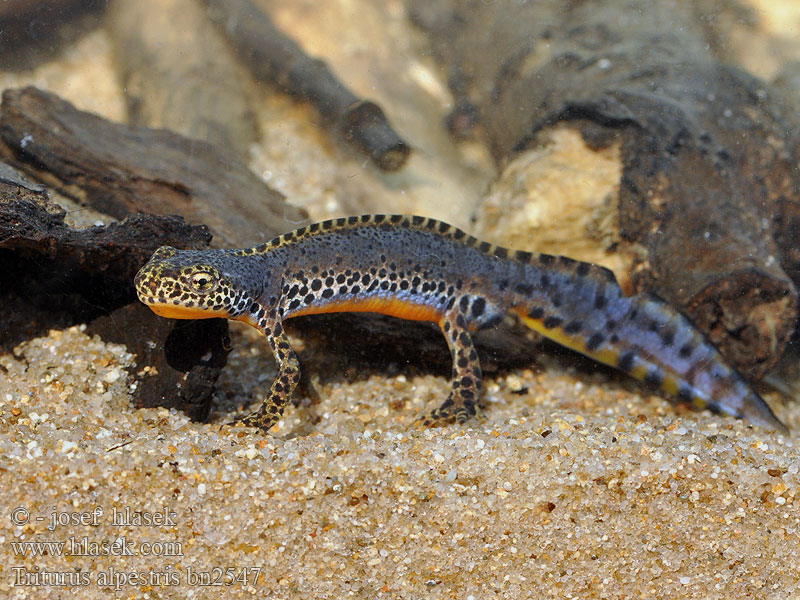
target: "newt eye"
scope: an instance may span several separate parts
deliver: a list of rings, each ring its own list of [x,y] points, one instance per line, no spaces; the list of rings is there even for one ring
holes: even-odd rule
[[[203,292],[211,291],[216,285],[216,279],[210,272],[198,272],[191,275],[190,281],[192,286],[198,291]]]

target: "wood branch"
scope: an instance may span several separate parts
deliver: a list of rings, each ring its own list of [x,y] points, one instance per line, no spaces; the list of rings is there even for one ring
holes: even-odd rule
[[[224,151],[246,159],[250,147],[257,139],[258,127],[249,102],[255,91],[250,75],[242,68],[226,41],[208,19],[205,12],[195,0],[115,0],[109,7],[107,20],[132,124],[156,128],[166,128],[191,138],[208,141]]]
[[[791,111],[785,110],[767,84],[714,60],[696,6],[660,0],[604,0],[588,3],[539,2],[498,8],[482,2],[437,2],[438,11],[421,2],[417,21],[428,27],[438,52],[479,109],[483,126],[497,160],[503,162],[530,146],[540,132],[559,122],[568,122],[581,131],[589,144],[599,148],[621,141],[622,175],[618,201],[618,239],[644,251],[641,259],[628,267],[636,289],[654,292],[683,310],[719,347],[725,357],[752,379],[760,377],[777,361],[794,327],[798,301],[796,289],[783,269],[771,226],[778,198],[792,196],[800,186],[794,151],[798,125]],[[608,17],[625,14],[625,21]]]
[[[130,369],[131,376],[138,383],[134,396],[137,406],[167,406],[187,411],[191,417],[201,419],[207,416],[213,387],[227,356],[227,323],[219,320],[195,322],[188,329],[173,321],[158,318],[138,302],[132,283],[134,275],[158,246],[166,244],[184,248],[205,248],[211,237],[206,227],[188,225],[177,216],[134,215],[117,224],[76,230],[64,224],[64,210],[50,203],[43,187],[27,181],[7,165],[0,164],[0,303],[3,307],[0,316],[1,344],[7,348],[52,329],[89,322],[89,334],[98,334],[105,340],[126,344],[137,355],[136,366]]]
[[[384,170],[393,171],[403,167],[410,153],[410,148],[391,127],[381,108],[373,102],[359,98],[336,78],[324,62],[310,57],[291,39],[276,28],[269,17],[249,0],[202,0],[209,8],[209,16],[221,29],[256,78],[277,85],[288,94],[309,102],[317,109],[329,127],[337,131]]]
[[[208,225],[215,234],[215,244],[240,247],[260,243],[305,223],[306,212],[286,203],[281,194],[270,189],[241,162],[206,142],[188,139],[172,132],[116,124],[77,109],[55,95],[30,87],[22,90],[5,90],[0,111],[0,155],[16,166],[100,211],[120,219],[131,213],[181,214],[191,223]]]

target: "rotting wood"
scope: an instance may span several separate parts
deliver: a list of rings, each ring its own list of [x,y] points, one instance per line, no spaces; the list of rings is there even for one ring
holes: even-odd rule
[[[181,214],[191,223],[208,225],[215,236],[215,245],[240,247],[257,244],[306,223],[306,212],[285,202],[282,195],[268,187],[238,159],[206,142],[189,139],[169,131],[127,126],[110,122],[92,114],[81,111],[51,93],[29,87],[21,90],[5,90],[0,108],[0,156],[17,167],[100,211],[120,219],[132,213]]]
[[[250,146],[257,141],[258,128],[249,100],[256,91],[250,76],[237,60],[226,41],[206,16],[206,11],[194,0],[116,0],[108,7],[107,22],[123,89],[126,96],[131,124],[157,128],[166,128],[191,138],[208,141],[226,152],[232,152],[242,158],[247,158]]]
[[[137,384],[134,396],[135,406],[166,406],[185,410],[192,418],[203,419],[207,416],[214,384],[227,357],[227,323],[223,320],[199,321],[187,328],[185,324],[155,317],[137,301],[132,282],[134,274],[159,246],[165,244],[186,248],[206,248],[211,236],[206,227],[187,225],[179,216],[133,215],[118,223],[75,230],[64,223],[65,211],[50,202],[44,187],[27,181],[7,165],[0,164],[0,304],[4,307],[0,317],[0,344],[8,350],[25,339],[45,334],[49,329],[65,327],[79,323],[89,323],[88,334],[99,334],[105,341],[124,343],[137,355],[136,365],[128,371]]]
[[[531,146],[540,131],[565,120],[581,131],[589,143],[600,148],[619,138],[623,168],[618,204],[619,238],[643,250],[643,256],[629,268],[637,290],[648,290],[679,307],[719,346],[724,356],[750,378],[759,378],[777,361],[794,327],[798,300],[794,285],[782,267],[773,224],[778,198],[793,198],[800,186],[795,138],[799,125],[767,85],[713,58],[697,7],[658,0],[605,0],[588,3],[543,2],[503,6],[479,2],[417,2],[416,19],[429,30],[435,49],[454,75],[459,93],[465,89],[477,108],[494,156],[501,162]],[[784,247],[790,235],[777,239]]]
[[[408,158],[411,148],[391,127],[381,108],[373,102],[359,98],[337,79],[322,60],[311,58],[291,39],[275,27],[270,18],[249,0],[202,0],[209,8],[209,16],[221,29],[256,78],[277,85],[288,94],[309,102],[317,109],[329,127],[335,129],[383,170],[392,171],[402,168]]]

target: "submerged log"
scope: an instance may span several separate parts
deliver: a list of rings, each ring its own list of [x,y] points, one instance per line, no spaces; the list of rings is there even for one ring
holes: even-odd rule
[[[232,246],[248,246],[266,241],[305,222],[306,212],[285,202],[282,195],[268,187],[239,160],[205,142],[189,139],[171,132],[116,124],[76,108],[52,94],[28,86],[25,90],[5,90],[0,111],[0,156],[37,178],[99,211],[120,219],[132,213],[182,214],[190,223],[208,225],[214,233],[216,244]]]
[[[800,187],[796,150],[797,122],[765,84],[732,67],[719,64],[711,54],[695,6],[659,0],[611,0],[569,4],[548,0],[542,2],[499,6],[481,1],[418,3],[417,20],[428,28],[439,56],[450,66],[460,94],[467,93],[478,110],[494,155],[502,162],[529,148],[539,133],[559,122],[572,123],[595,148],[620,143],[622,174],[617,204],[618,241],[640,250],[640,258],[628,267],[635,289],[651,291],[682,309],[736,367],[752,379],[762,376],[777,360],[791,335],[797,314],[797,291],[781,264],[772,224],[779,198],[791,198]]]
[[[209,8],[209,16],[228,37],[231,43],[256,78],[277,85],[287,93],[309,102],[317,109],[329,127],[337,131],[382,169],[392,172],[402,167],[408,159],[410,148],[391,127],[381,108],[373,102],[359,98],[338,80],[323,61],[309,57],[296,42],[277,29],[268,16],[249,0],[202,0]]]
[[[3,307],[0,317],[1,345],[9,349],[25,339],[44,334],[51,328],[62,328],[78,323],[89,323],[88,333],[100,335],[104,340],[126,344],[136,355],[136,364],[129,372],[137,384],[133,399],[137,406],[166,406],[186,410],[191,417],[201,419],[207,417],[213,387],[227,356],[227,323],[221,320],[199,321],[189,326],[156,317],[137,300],[132,281],[135,274],[158,246],[165,244],[186,248],[206,248],[211,236],[206,227],[188,225],[178,216],[134,215],[118,223],[75,230],[64,224],[64,210],[49,202],[45,188],[29,182],[7,166],[0,163],[0,303]]]

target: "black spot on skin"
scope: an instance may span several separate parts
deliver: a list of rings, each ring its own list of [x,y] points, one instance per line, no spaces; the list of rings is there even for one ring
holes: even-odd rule
[[[666,346],[671,346],[674,341],[675,332],[672,328],[667,328],[661,335],[662,343]]]
[[[682,346],[679,350],[679,356],[685,359],[690,357],[693,353],[695,349],[695,345],[688,343]]]
[[[358,216],[352,216],[348,218],[348,223],[351,225],[355,225],[359,220]]]
[[[584,277],[589,274],[590,269],[590,265],[587,263],[581,263],[577,266],[576,270],[576,274],[581,277]]]
[[[533,294],[533,287],[527,284],[517,284],[514,289],[519,293],[527,296]]]
[[[597,310],[601,310],[605,308],[608,304],[608,300],[602,292],[598,292],[595,297],[594,305]]]
[[[342,284],[346,281],[346,277],[344,273],[340,273],[336,278],[336,283]]]
[[[361,216],[361,222],[363,223],[367,223],[371,221],[372,219],[372,215],[367,214]]]
[[[686,384],[682,384],[679,388],[677,396],[679,399],[685,402],[691,402],[693,398],[693,394],[691,386]]]
[[[492,246],[489,242],[482,241],[479,245],[478,249],[482,252],[487,253],[489,252]]]
[[[300,228],[299,228],[294,232],[297,237],[302,236],[306,231],[306,227],[302,227]]]
[[[519,261],[525,263],[529,263],[532,258],[532,253],[525,251],[516,251],[515,258]]]
[[[304,299],[304,303],[308,305],[312,303],[314,301],[315,297],[313,294],[309,293]]]
[[[569,257],[563,256],[559,256],[559,260],[563,266],[564,265],[566,267],[570,267],[577,263],[578,261]]]
[[[618,368],[625,372],[629,372],[632,370],[636,356],[635,352],[630,350],[621,354],[618,360]]]
[[[332,297],[334,295],[334,291],[332,289],[328,288],[328,289],[323,290],[321,294],[322,298],[328,299]]]
[[[459,306],[462,312],[466,312],[468,310],[469,306],[469,299],[467,296],[463,296],[460,300],[459,302]]]
[[[543,322],[544,328],[551,329],[559,326],[564,321],[559,317],[555,316],[551,316],[546,318]]]
[[[342,227],[347,224],[347,219],[343,217],[341,217],[336,219],[336,225],[340,227]]]
[[[484,311],[486,306],[486,302],[484,298],[479,297],[474,300],[472,304],[471,311],[473,318],[477,318],[481,316]]]
[[[508,257],[508,250],[505,248],[501,247],[497,247],[494,253],[496,257],[503,259],[507,259]]]
[[[374,215],[373,220],[375,224],[380,224],[384,222],[386,218],[386,215],[380,214],[376,214],[378,215]]]
[[[390,220],[391,223],[396,224],[403,220],[403,216],[401,215],[391,215]]]
[[[441,222],[438,224],[438,228],[439,232],[443,234],[447,232],[450,228],[450,226],[445,223]]]
[[[314,279],[311,283],[310,287],[312,291],[318,291],[320,290],[322,286],[322,282],[318,279]]]
[[[568,323],[564,328],[564,332],[571,335],[580,332],[583,326],[583,321],[575,320]]]
[[[456,229],[453,233],[453,236],[455,240],[460,240],[464,238],[466,234],[461,230]]]
[[[297,299],[291,301],[288,307],[290,311],[297,309],[300,305],[300,301]]]
[[[412,224],[416,226],[420,225],[424,222],[425,218],[420,216],[413,216],[412,219]]]
[[[258,311],[260,307],[259,306],[257,303],[252,303],[249,310],[250,313],[257,314]]]
[[[530,318],[538,320],[543,318],[545,310],[541,307],[533,307],[529,313]]]
[[[652,368],[647,371],[645,376],[644,381],[648,384],[655,387],[660,387],[664,380],[664,377],[661,371],[657,369]]]
[[[428,219],[425,224],[425,228],[432,230],[436,228],[437,223],[438,222],[433,219]]]
[[[320,224],[318,223],[314,223],[309,226],[309,231],[312,233],[316,233],[320,228]]]
[[[552,305],[557,308],[561,306],[563,302],[562,296],[557,293],[552,296],[551,301]]]

